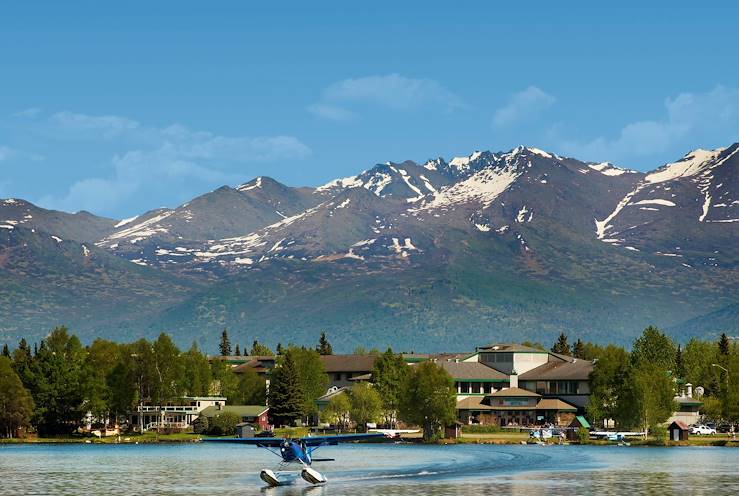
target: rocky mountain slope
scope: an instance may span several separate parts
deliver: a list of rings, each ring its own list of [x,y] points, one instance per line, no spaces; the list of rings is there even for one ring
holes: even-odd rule
[[[561,331],[591,339],[627,341],[649,323],[661,325],[683,335],[738,331],[733,325],[739,293],[739,194],[739,144],[712,151],[698,150],[646,174],[603,163],[588,163],[533,148],[519,147],[504,153],[476,152],[466,157],[383,164],[317,188],[290,188],[264,176],[234,188],[224,186],[173,209],[159,209],[125,221],[46,211],[21,200],[0,200],[0,270],[6,270],[6,283],[0,287],[1,333],[11,341],[21,334],[42,333],[57,320],[89,333],[143,335],[169,329],[184,343],[196,338],[206,344],[224,326],[243,339],[257,337],[268,342],[310,342],[325,329],[339,346],[390,345],[410,350],[466,348],[495,339],[535,339],[547,341]],[[45,295],[24,290],[29,273],[18,274],[18,263],[43,276],[72,272],[82,278],[55,278],[43,309],[34,310],[33,300]],[[75,294],[91,312],[72,312],[59,291]],[[67,243],[75,256],[59,256],[60,243]],[[78,256],[85,250],[94,254],[95,265]],[[128,285],[116,289],[113,280],[126,280]],[[22,306],[22,312],[14,317],[11,309]],[[145,304],[136,299],[146,293]],[[107,306],[97,303],[104,296]]]

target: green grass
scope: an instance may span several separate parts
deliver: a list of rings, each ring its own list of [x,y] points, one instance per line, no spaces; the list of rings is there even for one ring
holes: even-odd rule
[[[193,442],[199,441],[203,436],[191,433],[156,434],[155,432],[147,432],[143,434],[126,434],[120,436],[120,444],[129,444],[138,443],[142,444],[157,443],[170,443]],[[53,437],[36,437],[20,439],[0,439],[0,444],[14,444],[37,443],[62,444],[88,443],[99,444],[118,444],[118,436],[110,436],[102,438],[93,437],[67,436],[55,436]]]

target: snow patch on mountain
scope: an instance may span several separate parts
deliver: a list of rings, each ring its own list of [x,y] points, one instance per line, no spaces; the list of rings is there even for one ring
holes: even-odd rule
[[[114,228],[119,228],[125,225],[129,224],[137,219],[139,217],[138,215],[125,219],[121,220],[121,221],[114,225]]]
[[[643,180],[648,183],[658,183],[672,180],[681,177],[686,177],[693,176],[701,172],[726,149],[720,148],[715,150],[708,150],[698,149],[688,153],[683,158],[676,162],[667,164],[656,171],[647,175]]]
[[[648,199],[646,200],[642,200],[632,203],[634,205],[648,205],[652,204],[673,207],[677,205],[673,202],[668,200],[660,199]]]
[[[257,177],[252,184],[251,182],[237,186],[236,189],[242,192],[250,191],[251,190],[261,188],[262,188],[263,181],[262,183],[263,178],[261,177]]]
[[[479,202],[486,208],[522,174],[513,166],[507,166],[503,168],[488,168],[478,171],[470,177],[441,190],[436,193],[430,201],[413,211],[441,209],[453,207],[455,205],[474,201]]]
[[[166,210],[161,213],[142,222],[134,225],[126,229],[111,234],[96,244],[102,245],[113,240],[127,239],[130,243],[135,244],[136,242],[158,233],[165,233],[169,231],[165,228],[156,224],[172,215],[175,212],[172,210]]]

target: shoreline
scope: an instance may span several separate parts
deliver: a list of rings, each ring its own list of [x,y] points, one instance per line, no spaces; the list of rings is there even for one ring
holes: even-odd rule
[[[162,434],[158,436],[154,434],[125,436],[111,436],[106,438],[65,436],[45,438],[6,438],[0,439],[0,447],[8,445],[32,445],[36,444],[49,445],[78,444],[115,445],[172,444],[173,445],[202,443],[202,435],[178,433],[180,434]],[[629,447],[683,447],[687,446],[702,447],[716,447],[739,448],[739,439],[733,440],[724,436],[709,437],[709,436],[692,438],[687,441],[658,441],[654,439],[635,439],[629,442]],[[474,444],[507,445],[528,445],[535,446],[540,444],[530,441],[528,437],[519,434],[513,435],[479,435],[464,434],[458,439],[441,439],[429,445],[451,445]],[[603,440],[592,440],[588,443],[566,442],[563,446],[617,446],[616,443]],[[422,444],[420,437],[404,437],[398,441],[408,444]],[[545,443],[539,446],[556,446],[561,445],[557,441]]]

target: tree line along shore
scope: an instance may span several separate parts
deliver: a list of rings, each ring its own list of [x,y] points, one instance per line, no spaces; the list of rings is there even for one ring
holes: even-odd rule
[[[0,357],[0,438],[70,439],[86,417],[101,425],[121,425],[134,430],[124,419],[145,402],[158,406],[183,396],[222,396],[231,405],[269,405],[270,422],[276,426],[296,426],[318,421],[319,409],[316,400],[326,393],[329,380],[320,357],[334,353],[326,334],[322,334],[315,348],[280,344],[275,353],[256,339],[249,350],[231,345],[226,329],[220,336],[219,356],[209,357],[195,344],[183,352],[165,332],[152,341],[141,339],[128,344],[99,339],[86,346],[65,327],[57,327],[41,342],[30,344],[23,338],[13,350],[6,344]],[[724,334],[715,342],[694,338],[682,345],[654,327],[648,327],[629,349],[614,344],[603,345],[577,340],[572,346],[565,334],[560,335],[550,351],[593,362],[586,416],[594,426],[609,421],[616,430],[643,430],[660,442],[666,437],[665,422],[675,409],[674,396],[682,383],[701,384],[704,417],[719,422],[739,423],[739,347]],[[369,422],[385,426],[419,426],[426,442],[444,437],[443,428],[457,420],[455,389],[452,377],[431,359],[409,366],[400,353],[359,350],[355,352],[376,355],[370,381],[356,383],[347,393],[334,396],[320,412],[320,421],[338,430],[364,429]],[[236,375],[229,364],[219,357],[235,355],[275,356],[276,364],[267,377],[247,368]],[[225,415],[216,421],[205,419],[192,425],[197,433],[233,435],[238,419]],[[502,434],[493,426],[486,431],[463,425],[462,431],[479,442],[519,442],[521,435]],[[134,438],[144,443],[152,439],[179,441],[191,439],[185,434],[145,435]],[[529,346],[545,349],[540,343],[523,343]]]

